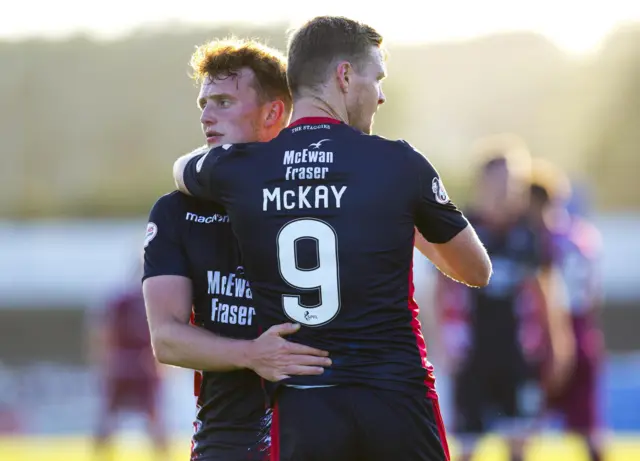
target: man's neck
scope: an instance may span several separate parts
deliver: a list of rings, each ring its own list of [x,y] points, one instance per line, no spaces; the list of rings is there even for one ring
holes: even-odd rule
[[[279,133],[283,127],[278,127],[277,129],[273,128],[275,129],[266,130],[257,136],[257,139],[254,141],[261,142],[268,142],[275,138]]]
[[[325,103],[322,99],[315,97],[301,97],[294,102],[293,112],[290,123],[293,123],[301,119],[311,117],[324,117],[333,118],[341,121],[347,123],[346,117],[331,108],[329,104]]]

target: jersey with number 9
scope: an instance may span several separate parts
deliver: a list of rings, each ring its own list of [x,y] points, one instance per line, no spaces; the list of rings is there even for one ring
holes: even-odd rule
[[[446,243],[468,225],[467,221],[449,199],[439,176],[426,158],[406,143],[366,135],[334,119],[301,119],[270,142],[225,146],[193,158],[186,167],[184,179],[189,192],[198,197],[218,201],[226,208],[239,243],[247,277],[251,282],[255,303],[261,312],[265,327],[288,321],[299,322],[303,326],[290,340],[330,351],[333,363],[322,375],[291,378],[286,384],[301,385],[353,384],[420,392],[432,390],[433,379],[413,297],[412,265],[414,225],[431,243]]]

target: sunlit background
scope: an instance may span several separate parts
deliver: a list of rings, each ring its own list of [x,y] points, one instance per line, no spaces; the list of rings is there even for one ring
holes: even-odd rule
[[[88,344],[90,319],[108,295],[133,279],[144,236],[147,213],[157,197],[172,190],[170,169],[174,159],[202,143],[194,82],[189,79],[187,63],[194,47],[208,39],[230,35],[259,38],[284,51],[287,28],[318,14],[339,14],[366,21],[384,33],[390,50],[387,102],[376,117],[376,134],[409,140],[437,165],[454,200],[463,206],[469,200],[470,150],[475,139],[494,133],[513,132],[524,138],[534,156],[547,158],[562,167],[590,198],[591,218],[604,236],[602,271],[605,301],[601,320],[608,348],[601,381],[601,405],[604,423],[611,434],[606,461],[640,460],[640,243],[640,2],[617,0],[589,2],[530,0],[349,2],[329,0],[318,2],[245,0],[227,3],[193,0],[166,2],[112,0],[108,2],[60,0],[53,2],[23,0],[4,7],[0,19],[0,408],[0,461],[47,459],[77,461],[90,459],[89,438],[96,424],[101,395]],[[163,415],[175,441],[175,459],[187,459],[194,406],[191,372],[164,368]],[[559,433],[551,424],[526,460],[586,460],[584,449],[574,440]],[[124,417],[119,441],[122,460],[147,459],[142,421]],[[416,255],[416,285],[429,339],[432,271],[429,262]],[[499,440],[489,435],[477,460],[503,460]],[[449,414],[447,376],[438,373],[446,420]],[[437,367],[438,350],[432,353]]]

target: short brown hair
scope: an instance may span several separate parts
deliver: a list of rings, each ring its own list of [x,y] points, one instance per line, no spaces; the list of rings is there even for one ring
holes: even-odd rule
[[[207,79],[224,78],[234,76],[243,68],[250,68],[256,75],[254,86],[261,100],[265,101],[280,99],[284,102],[287,113],[291,113],[292,101],[286,78],[286,60],[282,53],[277,50],[253,40],[244,40],[233,38],[228,38],[221,40],[213,40],[197,47],[190,60],[190,65],[193,71],[193,78],[200,83]]]
[[[302,89],[313,89],[322,84],[326,80],[328,71],[337,58],[351,61],[355,66],[359,65],[369,57],[370,47],[375,46],[380,47],[383,40],[382,36],[373,28],[360,22],[343,17],[333,16],[319,16],[308,21],[290,35],[288,49],[288,64],[287,75],[290,89],[294,96],[298,95]]]

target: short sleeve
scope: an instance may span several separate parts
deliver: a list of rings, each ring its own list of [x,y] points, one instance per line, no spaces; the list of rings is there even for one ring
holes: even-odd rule
[[[183,217],[177,200],[179,192],[174,193],[161,197],[154,205],[150,213],[144,241],[144,269],[143,280],[150,277],[165,275],[176,275],[189,277],[188,262],[182,243],[179,226]]]
[[[207,150],[206,146],[193,152],[193,156],[186,164],[183,174],[183,179],[185,187],[190,194],[197,198],[219,202],[223,186],[222,182],[218,178],[225,177],[224,173],[220,172],[223,168],[221,159],[229,155],[235,150],[233,145],[229,144]]]
[[[424,156],[407,144],[410,149],[413,160],[412,165],[417,178],[414,214],[415,225],[426,240],[432,243],[446,243],[468,226],[468,222],[460,210],[450,201],[442,181],[436,170]]]

